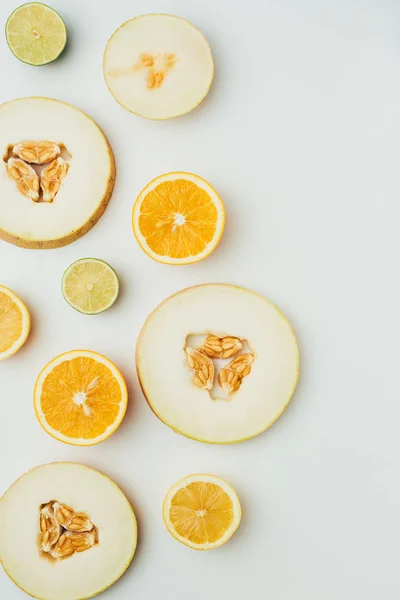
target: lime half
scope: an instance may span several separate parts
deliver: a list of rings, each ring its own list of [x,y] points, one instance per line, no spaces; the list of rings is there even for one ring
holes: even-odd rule
[[[117,275],[110,265],[100,259],[90,258],[85,258],[72,263],[66,270],[63,275],[62,282],[62,292],[65,299],[73,308],[82,313],[91,315],[100,313],[111,307],[117,299],[119,291],[119,283]]]
[[[40,66],[51,62],[58,58],[64,49],[67,41],[67,33],[65,25],[59,14],[49,6],[38,2],[31,2],[18,7],[10,16],[6,24],[6,39],[11,50],[18,59],[33,66]]]

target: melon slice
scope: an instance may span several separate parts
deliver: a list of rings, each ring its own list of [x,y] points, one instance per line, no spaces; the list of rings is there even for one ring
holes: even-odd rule
[[[137,343],[136,362],[139,379],[144,394],[151,408],[162,421],[179,433],[200,441],[212,443],[231,443],[254,437],[268,428],[286,408],[295,390],[299,373],[299,353],[295,336],[289,323],[276,307],[264,298],[248,290],[227,284],[207,284],[186,289],[165,300],[148,317],[142,329]]]
[[[135,552],[137,541],[137,527],[135,515],[127,499],[114,482],[97,471],[79,464],[69,463],[52,463],[35,468],[25,474],[14,483],[0,500],[0,562],[8,575],[22,590],[36,598],[43,600],[75,600],[92,597],[110,586],[122,575],[129,565]]]
[[[202,33],[186,20],[172,15],[152,14],[138,17],[126,22],[112,35],[105,49],[103,66],[106,83],[112,95],[126,109],[138,115],[151,119],[166,119],[187,113],[197,106],[206,96],[210,88],[214,72],[214,65],[210,46]]]
[[[115,164],[112,151],[103,133],[92,119],[73,106],[52,99],[36,97],[13,100],[0,106],[0,238],[19,246],[30,248],[54,248],[71,243],[89,231],[105,211],[113,190],[115,179]]]

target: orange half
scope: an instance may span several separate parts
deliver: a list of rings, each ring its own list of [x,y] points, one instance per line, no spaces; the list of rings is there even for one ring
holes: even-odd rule
[[[221,238],[225,222],[225,211],[221,198],[208,182],[194,174],[178,172],[162,175],[150,182],[139,195],[133,207],[133,228],[137,241],[145,252],[153,259],[162,263],[183,265],[196,262],[206,257],[214,250]]]
[[[46,432],[60,441],[74,445],[85,446],[96,444],[106,439],[118,428],[126,412],[128,396],[125,382],[121,374],[114,364],[103,356],[92,351],[76,350],[60,355],[46,365],[37,378],[34,390],[34,407],[39,422]]]
[[[30,315],[28,310],[24,303],[20,300],[16,294],[7,288],[0,285],[0,360],[8,358],[18,351],[25,342],[29,334],[30,328]]]
[[[191,475],[181,480],[170,489],[164,501],[163,510],[163,517],[168,530],[174,538],[193,549],[204,550],[216,548],[226,543],[236,530],[241,520],[241,508],[237,495],[231,486],[221,478],[211,475]]]

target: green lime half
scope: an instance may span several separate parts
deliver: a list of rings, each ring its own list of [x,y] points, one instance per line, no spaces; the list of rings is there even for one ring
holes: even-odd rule
[[[63,275],[62,282],[62,292],[65,299],[73,308],[82,313],[92,315],[100,313],[111,307],[117,299],[119,291],[119,283],[117,275],[110,265],[101,260],[93,258],[85,258],[72,263],[66,270]]]
[[[6,25],[6,39],[11,50],[18,59],[33,66],[40,66],[51,62],[58,58],[64,49],[67,41],[67,33],[65,25],[59,14],[49,6],[38,2],[30,2],[15,9],[8,19]]]

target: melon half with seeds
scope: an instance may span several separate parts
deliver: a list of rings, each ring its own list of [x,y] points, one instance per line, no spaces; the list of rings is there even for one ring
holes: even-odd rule
[[[188,288],[166,299],[148,317],[139,336],[136,353],[137,370],[143,392],[154,413],[165,423],[177,432],[199,441],[214,443],[229,443],[241,441],[255,436],[267,429],[283,412],[293,395],[299,375],[299,352],[295,336],[289,322],[273,304],[254,292],[228,284],[209,284]]]
[[[32,469],[17,480],[0,499],[0,562],[8,575],[23,591],[40,600],[80,600],[93,597],[114,583],[128,567],[135,552],[137,541],[137,524],[133,510],[124,494],[113,481],[96,470],[75,463],[52,463]]]
[[[214,65],[210,46],[202,33],[186,20],[175,16],[162,14],[151,14],[138,17],[126,22],[112,35],[105,49],[103,66],[105,80],[110,91],[119,104],[135,114],[151,119],[166,119],[187,113],[197,106],[206,96],[210,88],[214,72]]]
[[[113,190],[115,179],[115,164],[112,151],[103,133],[93,120],[75,107],[49,98],[34,97],[14,100],[0,106],[0,238],[19,246],[30,248],[55,248],[73,242],[91,229],[105,211]]]

